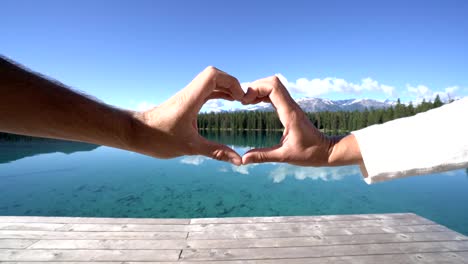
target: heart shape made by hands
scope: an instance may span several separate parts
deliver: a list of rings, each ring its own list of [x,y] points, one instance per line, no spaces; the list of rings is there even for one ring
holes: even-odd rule
[[[231,162],[236,165],[265,162],[285,162],[298,165],[315,166],[322,166],[327,164],[329,151],[333,141],[316,129],[299,106],[293,99],[285,87],[276,76],[258,80],[250,84],[245,94],[237,79],[230,75],[213,67],[208,67],[194,78],[191,83],[168,100],[159,106],[141,114],[141,119],[145,125],[154,128],[152,135],[140,135],[139,149],[143,149],[143,153],[162,158],[170,158],[185,155],[202,155],[219,160]],[[250,150],[241,157],[234,150],[223,144],[209,140],[200,135],[197,126],[197,116],[203,105],[210,99],[220,99],[240,101],[244,105],[256,104],[260,102],[269,102],[274,107],[284,128],[283,135],[279,143],[273,147]]]
[[[332,141],[317,129],[313,125],[302,110],[289,93],[278,77],[274,76],[250,83],[246,93],[240,101],[244,105],[250,105],[262,102],[270,103],[275,109],[284,128],[282,137],[279,143],[273,147],[265,148],[252,149],[245,153],[242,158],[242,164],[269,162],[287,162],[293,164],[307,166],[320,166],[326,164],[328,161],[329,148]]]

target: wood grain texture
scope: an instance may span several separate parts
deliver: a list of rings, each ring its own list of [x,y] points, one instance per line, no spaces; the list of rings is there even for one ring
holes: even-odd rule
[[[373,214],[351,215],[335,215],[313,216],[298,216],[264,217],[243,217],[221,218],[197,218],[191,220],[191,224],[208,224],[213,223],[217,224],[222,223],[256,223],[285,222],[289,223],[294,222],[322,221],[347,221],[376,219],[389,220],[393,219],[412,218],[421,218],[413,213],[396,213],[394,214]]]
[[[368,244],[354,245],[336,245],[326,246],[304,247],[261,248],[225,249],[199,249],[183,250],[181,257],[182,260],[200,261],[215,260],[243,260],[266,259],[303,258],[313,258],[343,256],[364,255],[399,254],[418,253],[425,253],[468,251],[468,241],[444,241],[442,242],[423,242],[401,243]]]
[[[0,230],[0,239],[6,238],[27,239],[185,239],[187,236],[187,232],[75,232],[59,231],[61,232],[53,231],[32,231],[10,230]]]
[[[190,219],[159,218],[99,218],[77,217],[40,217],[32,216],[34,217],[20,216],[0,216],[0,223],[9,223],[13,222],[22,223],[56,223],[69,224],[73,223],[82,224],[86,223],[89,224],[126,224],[130,223],[135,224],[190,224]]]
[[[178,260],[181,250],[0,250],[0,261],[46,261],[50,262],[57,261],[81,261],[85,262],[92,261],[170,261]]]
[[[38,264],[51,262],[58,264],[98,263],[102,264],[201,263],[225,264],[250,263],[272,264],[283,263],[430,263],[468,263],[468,237],[414,214],[391,214],[316,216],[280,217],[254,217],[187,219],[83,218],[51,217],[16,217],[12,216],[0,217],[0,263],[11,264]]]
[[[24,239],[0,239],[0,249],[23,249],[28,247],[35,243],[36,243],[40,240]]]

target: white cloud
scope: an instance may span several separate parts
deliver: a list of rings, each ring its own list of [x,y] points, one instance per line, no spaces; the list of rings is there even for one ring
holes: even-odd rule
[[[344,79],[333,77],[327,77],[322,79],[318,78],[311,79],[301,78],[290,82],[285,76],[280,73],[276,74],[276,75],[291,93],[300,96],[317,97],[331,93],[336,93],[359,94],[368,92],[385,94],[384,95],[391,98],[395,98],[398,96],[396,87],[380,83],[370,77],[364,78],[358,83],[350,82]],[[416,98],[412,102],[420,102],[424,99],[429,100],[433,100],[438,94],[443,101],[460,98],[458,95],[464,93],[463,91],[468,91],[468,88],[463,89],[458,86],[451,86],[441,90],[434,91],[425,85],[420,85],[414,86],[407,84],[406,86],[407,90],[406,94]],[[240,84],[245,91],[251,83],[245,82]]]
[[[208,158],[207,157],[196,155],[198,156],[189,156],[185,157],[179,161],[181,162],[181,163],[198,166],[205,162]]]
[[[223,107],[225,107],[225,102],[227,102],[220,99],[213,99],[208,101],[203,105],[203,106],[201,110],[203,112],[219,112],[223,110]]]
[[[309,167],[299,167],[286,164],[283,164],[278,166],[270,172],[270,176],[273,180],[273,182],[278,183],[284,180],[288,176],[292,176],[298,180],[302,180],[307,179],[329,181],[340,180],[347,176],[351,175],[355,175],[359,173],[359,169],[355,166],[337,167],[323,167],[319,168]]]
[[[205,106],[209,108],[220,108],[224,106],[224,102],[220,99],[213,99],[206,102]]]
[[[242,106],[239,102],[220,99],[211,99],[204,104],[201,110],[201,112],[217,112],[233,110],[238,109]]]
[[[395,88],[388,85],[381,84],[377,81],[370,78],[365,78],[361,80],[361,83],[355,84],[339,78],[329,77],[322,79],[316,78],[310,80],[306,78],[299,78],[294,82],[290,82],[280,73],[276,75],[281,81],[290,91],[312,97],[318,96],[333,92],[355,93],[354,94],[365,92],[381,92],[389,96],[395,96]]]
[[[424,85],[420,85],[414,86],[407,84],[406,86],[408,91],[411,95],[416,97],[415,103],[419,103],[424,99],[427,101],[433,101],[438,94],[440,98],[443,101],[447,101],[450,99],[455,99],[457,98],[456,93],[461,88],[458,86],[451,86],[439,91],[434,91],[428,87]]]

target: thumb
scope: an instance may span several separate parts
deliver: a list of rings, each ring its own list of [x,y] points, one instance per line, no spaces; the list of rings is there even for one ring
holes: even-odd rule
[[[198,154],[199,154],[218,160],[229,162],[233,164],[238,166],[242,165],[242,159],[239,154],[232,149],[225,145],[216,142],[210,141],[206,139],[199,135],[199,142],[197,150]]]
[[[242,163],[243,165],[253,163],[275,162],[282,162],[284,161],[284,157],[283,152],[281,149],[281,145],[279,145],[269,148],[265,148],[253,149],[244,154],[242,158]]]

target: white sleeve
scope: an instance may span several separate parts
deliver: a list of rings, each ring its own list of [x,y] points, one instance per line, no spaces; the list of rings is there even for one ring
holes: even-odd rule
[[[364,163],[362,170],[363,175],[367,175],[365,180],[368,184],[403,177],[444,171],[468,167],[468,96],[462,99],[432,110],[409,117],[399,119],[379,125],[375,125],[353,132],[360,148]]]

